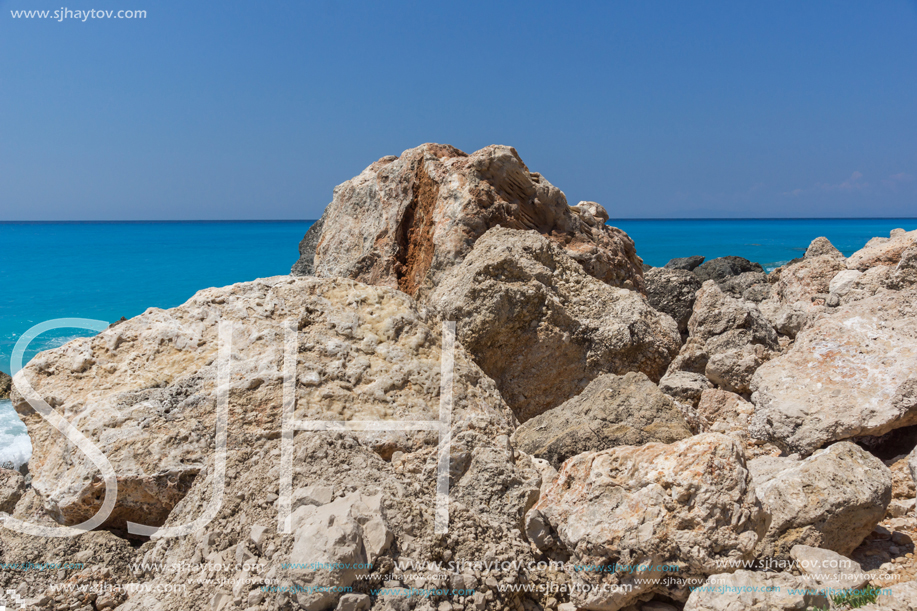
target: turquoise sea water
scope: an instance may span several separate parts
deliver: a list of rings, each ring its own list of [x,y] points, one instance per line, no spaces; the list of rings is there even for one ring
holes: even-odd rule
[[[298,257],[297,246],[311,221],[288,222],[112,223],[0,223],[0,370],[10,373],[10,357],[17,339],[32,326],[55,318],[89,318],[110,322],[142,313],[149,307],[169,308],[182,304],[200,289],[287,273]],[[739,255],[771,268],[801,255],[814,237],[826,236],[847,256],[864,245],[873,236],[887,236],[892,228],[917,229],[917,219],[833,219],[824,220],[614,220],[609,223],[626,230],[635,241],[638,253],[648,264],[661,266],[671,258],[699,254],[710,258],[727,255]],[[0,460],[25,461],[30,450],[24,428],[8,402],[0,402]],[[39,350],[55,347],[89,332],[66,328],[38,337],[26,354],[26,361]]]

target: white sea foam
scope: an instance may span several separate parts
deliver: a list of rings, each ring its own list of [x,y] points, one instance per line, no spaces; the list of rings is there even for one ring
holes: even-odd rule
[[[10,401],[0,401],[0,464],[11,461],[17,468],[28,461],[31,455],[32,447],[25,427],[14,410]]]

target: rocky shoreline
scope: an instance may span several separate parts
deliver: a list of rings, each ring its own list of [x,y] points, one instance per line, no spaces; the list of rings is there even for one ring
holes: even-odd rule
[[[33,441],[29,481],[13,471],[0,471],[0,511],[45,527],[80,524],[104,508],[105,484],[98,466],[43,419],[20,392],[23,381],[103,452],[117,476],[118,498],[99,529],[76,538],[47,537],[0,529],[0,563],[76,563],[54,571],[0,570],[0,588],[15,590],[33,609],[403,611],[550,611],[793,610],[850,608],[836,593],[869,588],[862,610],[917,610],[915,481],[917,466],[917,231],[895,230],[846,258],[824,238],[815,239],[802,257],[771,272],[739,257],[688,257],[646,270],[629,235],[605,224],[610,215],[595,201],[569,206],[563,193],[527,167],[511,147],[491,146],[469,155],[448,145],[427,144],[378,161],[334,191],[333,201],[303,239],[293,274],[203,290],[177,309],[152,309],[101,333],[40,354],[19,375],[11,398]],[[285,416],[300,422],[351,421],[351,430],[283,432]],[[129,523],[176,529],[203,517],[202,528],[184,536],[141,536]],[[448,532],[437,528],[436,494],[448,483]],[[364,426],[365,421],[441,423],[421,430]],[[455,347],[444,333],[444,321],[456,321]],[[283,533],[278,515],[288,508],[290,533]],[[450,465],[438,478],[444,444]],[[288,506],[281,481],[294,481]],[[228,405],[228,421],[220,427],[220,405]],[[215,449],[225,429],[225,456]]]

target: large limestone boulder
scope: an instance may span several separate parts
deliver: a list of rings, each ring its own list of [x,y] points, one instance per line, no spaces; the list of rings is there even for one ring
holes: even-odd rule
[[[527,421],[516,430],[512,438],[514,446],[535,457],[546,460],[556,467],[572,456],[588,451],[597,451],[623,445],[641,445],[651,442],[671,443],[691,436],[692,432],[672,399],[663,393],[643,373],[629,373],[623,376],[607,374],[594,379],[581,394],[550,410]]]
[[[687,325],[693,311],[696,293],[701,286],[701,282],[692,272],[681,269],[653,268],[645,274],[647,300],[653,308],[670,316],[677,322],[679,331],[683,333],[687,331]]]
[[[761,509],[745,465],[742,445],[732,437],[708,432],[671,444],[650,443],[642,446],[624,446],[598,452],[581,454],[565,462],[554,481],[526,517],[526,534],[538,548],[549,552],[554,548],[570,556],[568,566],[653,566],[641,571],[616,570],[604,572],[568,570],[578,588],[571,595],[571,602],[580,608],[615,611],[657,592],[684,602],[688,597],[687,582],[680,579],[700,579],[751,559],[758,540],[764,533],[766,515]],[[680,580],[662,581],[674,573]]]
[[[897,265],[905,251],[917,242],[917,230],[906,232],[902,229],[894,229],[889,238],[876,237],[872,239],[861,249],[852,254],[846,261],[847,269],[863,271],[876,266],[893,266]]]
[[[681,339],[674,319],[653,309],[642,295],[634,291],[612,287],[588,275],[565,251],[537,232],[495,228],[481,237],[465,260],[444,277],[428,301],[447,319],[457,321],[458,335],[464,348],[474,355],[479,367],[497,383],[502,395],[522,422],[558,405],[581,392],[591,380],[604,373],[622,374],[636,370],[657,382],[680,347]]]
[[[284,325],[289,320],[298,328],[297,420],[437,420],[442,331],[439,323],[402,292],[341,279],[277,277],[201,291],[182,306],[169,310],[154,309],[99,334],[38,355],[17,377],[22,376],[49,405],[74,424],[107,456],[118,476],[118,501],[105,527],[123,531],[127,520],[158,527],[187,492],[214,450],[219,322],[232,323],[232,356],[229,387],[229,438],[238,444],[280,434],[283,377]],[[105,489],[94,464],[32,410],[25,397],[14,391],[12,400],[28,428],[34,448],[30,465],[33,485],[53,518],[66,525],[82,522],[97,512]],[[455,422],[509,436],[516,422],[493,384],[459,347],[456,351]],[[387,459],[396,451],[409,452],[438,443],[435,432],[367,432],[363,441]]]
[[[713,383],[730,392],[747,393],[752,376],[761,364],[773,357],[780,348],[777,333],[755,304],[726,295],[713,281],[707,281],[698,292],[692,316],[688,324],[689,338],[669,372],[678,370],[702,373]]]
[[[812,609],[828,609],[830,604],[828,598],[804,578],[787,573],[773,573],[739,570],[730,574],[719,574],[709,577],[703,585],[694,589],[684,607],[684,611],[808,611]]]
[[[1,371],[0,372],[0,400],[5,399],[9,399],[11,388],[12,379],[9,375]]]
[[[798,335],[792,348],[783,355],[766,363],[755,373],[752,385],[756,410],[752,425],[753,436],[771,441],[789,452],[809,453],[829,442],[861,435],[880,435],[893,429],[917,423],[917,289],[898,292],[884,290],[871,297],[842,306],[830,315],[823,315]]]
[[[852,443],[841,441],[802,460],[791,457],[759,457],[748,462],[757,495],[771,516],[767,534],[758,546],[758,557],[787,558],[795,545],[806,545],[831,550],[847,556],[856,548],[884,517],[892,493],[892,474],[882,461]]]
[[[609,215],[595,202],[583,202],[575,207],[569,206],[563,193],[538,173],[530,172],[513,147],[492,145],[469,155],[449,145],[425,144],[395,156],[384,157],[366,168],[360,175],[338,186],[318,228],[312,227],[300,246],[301,259],[293,268],[293,274],[313,273],[322,277],[338,276],[398,289],[421,299],[438,284],[442,276],[466,257],[477,239],[493,226],[536,231],[558,244],[590,275],[610,285],[643,291],[642,261],[637,257],[633,241],[621,230],[604,225]]]

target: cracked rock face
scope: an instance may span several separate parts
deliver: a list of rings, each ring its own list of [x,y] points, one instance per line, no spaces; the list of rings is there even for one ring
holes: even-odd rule
[[[582,202],[574,207],[569,206],[563,193],[538,173],[530,172],[513,147],[491,145],[470,155],[448,145],[425,144],[396,156],[383,157],[359,175],[337,187],[318,228],[312,227],[300,246],[301,258],[292,271],[296,274],[312,273],[321,277],[338,276],[399,289],[421,299],[437,285],[444,273],[462,261],[479,237],[494,226],[536,231],[558,244],[590,275],[610,285],[643,291],[642,261],[637,257],[633,241],[623,230],[603,225],[609,214],[596,202]]]
[[[588,275],[564,250],[536,232],[499,228],[486,232],[463,262],[452,269],[442,280],[428,302],[448,320],[457,321],[458,337],[483,371],[497,383],[503,397],[522,422],[560,404],[581,392],[591,380],[604,373],[623,374],[634,370],[657,382],[682,343],[674,319],[653,309],[641,294],[630,290],[612,287]]]
[[[708,432],[671,444],[650,443],[639,447],[628,446],[581,454],[567,461],[526,518],[527,535],[542,551],[558,550],[570,555],[570,565],[676,565],[678,578],[701,578],[724,571],[722,566],[753,557],[753,550],[764,532],[766,516],[757,499],[745,461],[742,445],[732,437]],[[687,585],[665,584],[663,571],[598,573],[569,570],[575,582],[594,586],[589,593],[585,588],[570,597],[577,607],[594,610],[616,611],[652,593],[661,593],[683,602],[688,596]],[[633,585],[629,592],[598,586],[604,584]]]
[[[917,288],[899,292],[883,290],[871,297],[842,306],[832,314],[822,316],[798,335],[792,348],[783,355],[764,364],[755,373],[752,384],[756,409],[751,428],[752,436],[771,441],[788,452],[806,455],[830,442],[862,435],[880,435],[894,429],[917,423]]]
[[[280,437],[283,382],[284,323],[291,320],[297,328],[296,420],[433,420],[438,418],[442,330],[439,322],[402,292],[341,279],[276,277],[201,291],[185,304],[170,310],[154,309],[99,334],[38,355],[18,376],[25,376],[38,393],[105,453],[118,475],[118,503],[104,527],[121,531],[127,521],[159,526],[184,496],[214,450],[218,322],[233,322],[228,438],[230,446]],[[105,487],[94,464],[31,409],[24,397],[14,391],[12,401],[27,425],[33,443],[32,484],[56,521],[70,525],[86,520],[98,510]],[[454,413],[456,437],[468,427],[508,437],[516,421],[491,382],[459,346],[456,350]],[[362,440],[383,458],[437,444],[435,432],[401,432],[364,433]]]

